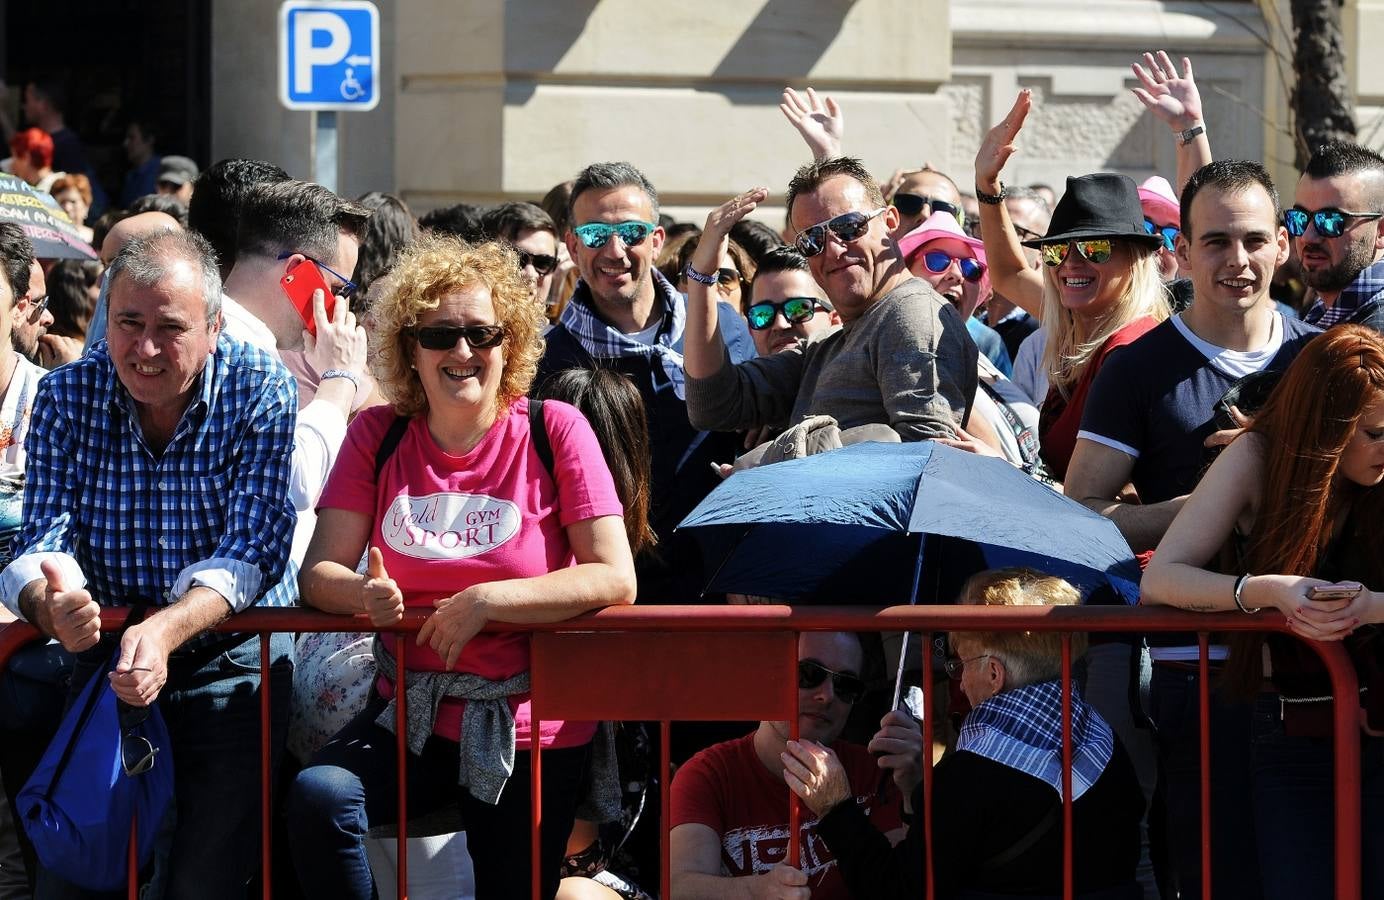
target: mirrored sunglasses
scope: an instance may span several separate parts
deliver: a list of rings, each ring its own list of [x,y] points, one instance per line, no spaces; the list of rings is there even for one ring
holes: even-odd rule
[[[1180,229],[1172,225],[1158,226],[1150,219],[1144,218],[1144,230],[1150,235],[1159,236],[1162,241],[1163,248],[1171,252],[1175,250],[1176,239],[1180,233]]]
[[[863,236],[868,229],[870,221],[884,212],[886,208],[882,207],[869,213],[857,211],[847,212],[805,229],[796,236],[794,244],[803,256],[812,257],[821,253],[826,247],[829,233],[844,243],[857,240]]]
[[[154,747],[148,739],[140,735],[130,734],[122,734],[121,743],[121,766],[127,776],[137,776],[147,772],[153,768],[159,748]]]
[[[476,325],[466,326],[444,325],[413,326],[406,331],[426,350],[443,351],[454,349],[459,339],[464,337],[471,349],[489,349],[497,346],[503,341],[505,332],[502,325]]]
[[[539,276],[545,276],[554,272],[558,265],[558,259],[555,255],[543,254],[534,254],[523,251],[518,251],[519,265],[521,269],[531,265]]]
[[[798,662],[798,685],[800,689],[808,690],[818,688],[829,676],[832,680],[833,690],[836,696],[847,704],[854,704],[864,696],[867,686],[864,680],[850,674],[835,672],[814,661],[806,660]]]
[[[967,281],[973,283],[979,282],[986,272],[986,265],[978,260],[968,257],[956,257],[942,250],[933,250],[924,253],[924,263],[929,272],[940,274],[947,271],[954,261],[958,263],[962,277]]]
[[[638,246],[659,226],[655,223],[635,220],[614,224],[595,222],[587,223],[573,228],[574,233],[587,249],[597,249],[604,246],[612,235],[618,235],[622,243],[627,247]]]
[[[751,305],[746,312],[749,327],[753,330],[763,330],[769,328],[781,312],[787,323],[796,324],[808,321],[814,316],[821,303],[816,299],[809,297],[789,297],[780,302],[769,300],[760,301]]]
[[[1075,246],[1079,255],[1093,264],[1102,264],[1108,261],[1112,254],[1112,241],[1106,237],[1101,239],[1083,240],[1059,243],[1043,244],[1040,250],[1045,264],[1050,267],[1060,266],[1067,258],[1070,247]]]
[[[965,214],[963,210],[950,202],[936,199],[928,196],[906,192],[898,192],[893,195],[891,202],[902,215],[909,217],[919,216],[925,208],[930,208],[931,213],[943,212],[948,213],[957,219],[958,224],[965,225]]]
[[[1283,212],[1283,224],[1291,237],[1300,237],[1304,235],[1309,224],[1313,225],[1321,237],[1334,238],[1343,235],[1351,219],[1376,220],[1384,217],[1383,213],[1361,212],[1353,212],[1330,208],[1311,211],[1296,206]]]
[[[148,738],[135,733],[135,729],[147,719],[149,714],[149,707],[135,707],[119,702],[117,707],[121,733],[120,749],[121,753],[121,766],[127,776],[137,776],[147,772],[153,768],[159,748],[154,747]]]

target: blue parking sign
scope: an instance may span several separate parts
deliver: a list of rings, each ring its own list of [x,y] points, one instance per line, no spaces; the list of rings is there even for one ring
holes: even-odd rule
[[[370,110],[379,103],[379,15],[375,4],[361,0],[340,0],[336,2],[308,2],[289,0],[280,7],[279,50],[279,92],[281,101],[288,109],[311,110]]]

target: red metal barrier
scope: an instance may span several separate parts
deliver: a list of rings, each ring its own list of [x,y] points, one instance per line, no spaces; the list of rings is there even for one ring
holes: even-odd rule
[[[1281,615],[1199,614],[1163,608],[1083,607],[1039,608],[992,608],[947,605],[866,609],[857,607],[713,606],[612,608],[560,623],[518,626],[497,623],[487,631],[533,633],[533,734],[539,731],[539,713],[555,718],[660,720],[662,740],[661,776],[667,773],[670,720],[786,718],[796,726],[796,639],[804,631],[921,631],[927,649],[934,631],[1198,632],[1201,655],[1202,856],[1204,897],[1211,897],[1210,847],[1208,632],[1259,631],[1291,634]],[[1334,703],[1336,895],[1341,900],[1361,900],[1358,687],[1354,666],[1340,644],[1308,643],[1321,657],[1332,680],[1333,695],[1350,701]],[[219,632],[261,632],[261,722],[267,736],[269,719],[268,634],[272,632],[369,632],[366,620],[293,609],[266,609],[243,612],[217,627]],[[405,691],[396,691],[399,761],[398,898],[407,898]],[[1070,695],[1063,692],[1064,896],[1072,897],[1072,845]],[[928,855],[926,895],[933,898],[931,847],[932,711],[923,724],[925,808],[920,812]],[[0,630],[0,670],[15,650],[38,636],[31,627],[17,622]],[[668,898],[668,778],[662,777],[662,897]],[[270,804],[262,803],[264,897],[271,896]],[[532,754],[534,848],[541,823],[541,751]],[[427,618],[427,611],[409,611],[393,632],[414,633]],[[789,859],[798,860],[798,809],[791,809]],[[102,612],[102,630],[116,630],[127,612],[111,608]],[[1070,684],[1072,660],[1069,634],[1063,634],[1063,684]],[[268,797],[269,742],[262,741],[262,800]],[[923,692],[931,697],[932,672],[923,666]],[[406,641],[400,641],[397,663],[404,670]],[[532,875],[536,893],[538,871],[536,855]]]

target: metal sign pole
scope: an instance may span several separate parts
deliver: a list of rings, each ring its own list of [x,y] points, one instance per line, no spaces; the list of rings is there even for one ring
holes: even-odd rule
[[[313,163],[314,181],[333,192],[337,192],[338,148],[337,113],[329,110],[321,110],[313,112]]]

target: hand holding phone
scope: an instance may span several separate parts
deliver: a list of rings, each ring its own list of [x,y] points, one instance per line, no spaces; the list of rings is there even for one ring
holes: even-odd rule
[[[1357,582],[1340,582],[1332,584],[1314,586],[1308,590],[1308,600],[1319,601],[1352,600],[1363,590],[1363,585]]]
[[[287,270],[281,280],[282,289],[293,304],[309,334],[316,336],[317,328],[313,310],[313,293],[317,290],[322,290],[327,320],[331,320],[337,298],[333,294],[317,265],[313,260],[305,258]]]

